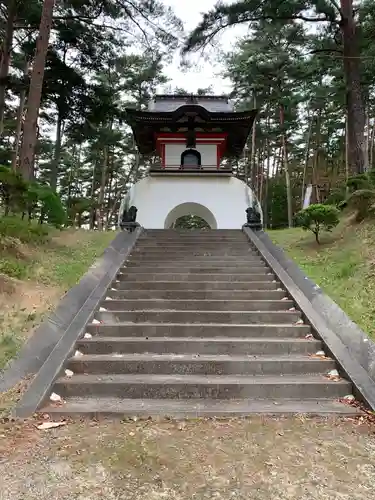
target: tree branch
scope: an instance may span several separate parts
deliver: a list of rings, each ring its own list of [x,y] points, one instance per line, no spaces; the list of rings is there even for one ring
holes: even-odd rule
[[[343,51],[338,49],[322,48],[324,49],[316,49],[308,52],[308,54],[326,53],[330,53],[335,52],[340,54],[341,56],[343,53]]]
[[[222,24],[215,29],[200,43],[192,44],[192,38],[194,31],[185,45],[182,50],[182,54],[186,54],[191,51],[195,49],[194,44],[199,48],[199,46],[204,48],[210,43],[217,34],[228,27],[233,26],[240,24],[256,22],[261,21],[287,21],[302,20],[306,22],[333,22],[328,16],[320,17],[307,17],[301,14],[290,16],[282,16],[260,15],[256,16],[252,15],[235,20],[232,19]]]

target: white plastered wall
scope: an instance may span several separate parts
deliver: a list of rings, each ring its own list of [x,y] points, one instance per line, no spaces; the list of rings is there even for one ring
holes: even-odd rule
[[[170,176],[164,175],[144,178],[135,184],[130,191],[129,206],[134,205],[138,208],[137,221],[142,226],[148,229],[168,229],[176,219],[184,215],[197,215],[205,219],[212,229],[240,229],[246,221],[246,208],[252,205],[254,196],[251,190],[241,181],[234,177],[206,176]]]

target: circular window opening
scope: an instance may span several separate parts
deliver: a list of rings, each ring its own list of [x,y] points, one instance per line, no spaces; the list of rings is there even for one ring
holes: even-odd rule
[[[187,202],[176,206],[167,214],[164,225],[165,229],[176,228],[180,229],[189,227],[193,229],[217,229],[217,222],[212,212],[206,207],[198,203],[192,202]]]

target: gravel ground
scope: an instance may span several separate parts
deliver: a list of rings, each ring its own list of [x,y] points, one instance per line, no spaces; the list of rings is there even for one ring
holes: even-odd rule
[[[199,500],[208,499],[227,500],[232,498],[238,500],[316,500],[369,500],[375,495],[375,430],[363,419],[307,419],[301,417],[283,419],[267,418],[173,422],[140,421],[136,422],[104,421],[73,422],[56,429],[42,431],[36,429],[34,421],[22,424],[6,423],[0,426],[0,500]]]

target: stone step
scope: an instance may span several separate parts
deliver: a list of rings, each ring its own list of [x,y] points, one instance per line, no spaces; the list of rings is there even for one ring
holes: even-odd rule
[[[321,342],[317,340],[306,340],[305,336],[311,333],[311,329],[309,325],[261,324],[249,324],[245,325],[227,324],[217,324],[161,323],[118,323],[96,324],[92,323],[86,326],[86,332],[95,335],[110,337],[122,337],[141,338],[148,337],[178,337],[182,338],[187,337],[195,338],[197,337],[211,339],[212,337],[217,338],[227,337],[232,338],[240,338],[254,341],[259,343],[259,337],[262,342],[269,344],[269,349],[273,352],[281,352],[285,349],[289,352],[315,352],[320,350]],[[98,340],[97,336],[94,340]]]
[[[196,237],[187,237],[183,236],[176,238],[172,238],[170,237],[166,238],[144,237],[139,238],[137,243],[140,245],[156,244],[175,245],[180,245],[184,243],[191,244],[211,244],[215,243],[220,244],[229,244],[227,245],[236,244],[248,244],[247,238],[243,235],[237,237],[202,237],[204,236]]]
[[[331,399],[270,399],[266,400],[242,399],[214,399],[136,399],[112,398],[103,396],[99,399],[95,398],[69,398],[64,405],[56,407],[50,405],[43,408],[42,412],[51,415],[53,419],[65,418],[73,415],[78,418],[113,417],[134,417],[147,418],[151,417],[162,418],[167,417],[177,419],[207,417],[232,417],[256,415],[283,416],[291,416],[305,414],[312,416],[325,416],[338,415],[355,416],[360,415],[360,411],[354,407]]]
[[[225,245],[217,246],[219,245],[204,246],[200,245],[192,246],[182,244],[179,246],[171,247],[166,245],[156,246],[135,246],[131,253],[132,255],[141,254],[147,254],[151,256],[157,254],[167,253],[171,255],[177,254],[190,254],[194,255],[195,253],[198,255],[207,253],[207,254],[223,256],[229,255],[258,256],[258,253],[253,249],[246,245],[231,247]]]
[[[292,300],[201,300],[153,299],[136,299],[132,300],[126,299],[106,300],[102,301],[101,307],[110,311],[133,310],[131,311],[146,310],[205,311],[274,311],[282,311],[289,310],[295,306]]]
[[[143,263],[133,259],[124,263],[124,267],[130,268],[142,266],[144,268],[161,268],[165,269],[174,268],[181,265],[181,263],[188,268],[192,270],[198,268],[207,268],[208,272],[217,268],[240,268],[251,269],[254,267],[268,267],[266,263],[261,260],[261,258],[251,260],[244,261],[232,260],[219,260],[213,261],[208,259],[200,261],[183,259],[179,261],[174,260],[170,262],[166,261],[148,261]]]
[[[248,257],[258,257],[258,254],[251,250],[231,250],[226,248],[220,249],[207,249],[203,248],[199,249],[189,249],[184,246],[180,249],[171,249],[166,247],[158,248],[138,249],[135,247],[131,255],[135,257],[140,256],[144,258],[151,259],[162,258],[170,260],[174,258],[179,258],[188,257],[192,258],[197,257],[225,258],[230,257],[236,257],[242,259]]]
[[[233,290],[237,291],[256,290],[276,290],[282,287],[279,281],[241,281],[190,281],[180,282],[176,281],[160,280],[151,281],[147,280],[141,281],[135,281],[129,277],[129,280],[118,280],[113,282],[111,287],[120,290],[148,290],[148,291],[169,289],[167,290],[200,290],[209,291],[216,290],[227,291],[229,292]]]
[[[218,239],[222,238],[233,239],[240,239],[247,238],[240,228],[239,230],[223,230],[201,231],[173,231],[165,230],[162,232],[156,233],[148,232],[151,230],[145,230],[140,237],[140,239],[155,239],[159,240],[164,239],[175,239],[188,238],[186,239],[203,238]]]
[[[322,375],[316,375],[260,376],[186,375],[162,375],[126,374],[116,375],[94,374],[82,375],[78,374],[70,378],[63,377],[56,380],[54,391],[63,398],[74,397],[110,397],[160,399],[210,398],[217,399],[249,398],[260,399],[309,399],[326,398],[337,399],[351,393],[351,384],[343,379],[337,382],[331,381]]]
[[[175,228],[165,229],[153,228],[149,228],[144,231],[143,235],[155,235],[160,236],[177,235],[177,236],[186,234],[190,236],[196,234],[214,234],[218,235],[221,234],[225,235],[234,234],[243,234],[242,230],[241,228],[237,229],[211,229],[204,228],[200,229],[185,229]]]
[[[293,324],[299,320],[301,316],[300,311],[265,311],[261,312],[255,311],[184,311],[176,310],[172,311],[164,310],[149,310],[127,311],[97,311],[95,314],[95,319],[105,322],[131,322],[135,323],[140,322],[156,322],[177,323],[181,322],[192,323],[205,323],[266,324]]]
[[[217,263],[233,266],[234,265],[251,265],[254,263],[264,263],[258,255],[240,256],[235,256],[227,255],[221,256],[201,255],[199,256],[187,254],[174,254],[172,255],[164,253],[160,253],[156,258],[154,255],[150,256],[141,254],[131,256],[124,264],[140,265],[140,264],[149,266],[157,264],[160,265],[173,265],[176,263],[187,263],[188,266],[191,263],[198,265],[217,265]]]
[[[188,273],[191,274],[201,273],[230,274],[243,274],[245,275],[249,273],[260,274],[265,274],[274,275],[270,272],[270,268],[264,265],[255,264],[249,265],[243,267],[234,265],[230,266],[229,265],[223,266],[207,266],[203,264],[199,266],[189,266],[183,262],[175,262],[174,265],[162,266],[164,265],[154,266],[145,266],[141,265],[133,266],[129,266],[126,264],[120,268],[120,272],[124,274],[136,274],[140,273],[161,274],[180,274],[182,265],[184,274]]]
[[[167,239],[167,240],[155,238],[141,239],[137,241],[137,247],[162,246],[174,246],[178,247],[189,246],[203,246],[207,245],[210,247],[221,246],[229,248],[233,246],[234,247],[238,247],[246,249],[251,248],[251,246],[245,236],[241,238],[222,239],[212,238],[196,238],[174,239]]]
[[[88,373],[93,374],[177,374],[181,375],[188,374],[219,375],[250,375],[254,376],[263,375],[287,375],[324,374],[335,368],[335,361],[299,355],[273,356],[218,355],[192,354],[116,354],[101,354],[77,356],[71,358],[68,363],[68,367],[75,375]]]
[[[190,242],[186,241],[173,244],[161,242],[138,243],[132,252],[151,251],[159,251],[168,250],[169,252],[190,251],[206,251],[217,250],[229,253],[232,251],[238,251],[248,253],[251,248],[246,242],[233,243],[229,244],[225,242],[214,242],[210,243],[208,242],[204,244],[200,242]]]
[[[238,300],[280,300],[286,297],[286,292],[274,290],[247,290],[249,291],[227,290],[169,290],[109,290],[106,296],[115,299],[153,299],[158,300],[162,299],[166,300],[170,299],[183,300],[197,300],[201,301],[208,300],[226,300],[228,299],[233,301]]]
[[[163,354],[183,354],[218,355],[247,355],[252,356],[263,355],[314,354],[321,349],[321,343],[317,340],[277,338],[254,338],[248,339],[244,338],[208,337],[164,337],[125,337],[95,336],[90,339],[80,339],[77,343],[77,349],[83,354],[111,354],[115,353],[124,354],[146,353]]]
[[[162,276],[164,281],[174,281],[181,282],[202,281],[206,282],[210,280],[226,282],[225,281],[233,282],[270,281],[272,282],[275,278],[272,273],[268,274],[264,273],[262,274],[224,273],[213,274],[199,273],[186,273],[182,272],[178,273],[152,273],[135,272],[137,273],[118,272],[117,279],[121,281],[129,279],[136,281],[159,281]]]
[[[248,273],[273,275],[268,267],[264,265],[249,265],[244,267],[238,266],[207,266],[203,265],[197,266],[189,266],[182,262],[180,263],[174,263],[174,265],[164,266],[146,266],[142,265],[134,266],[129,266],[126,264],[120,268],[120,272],[124,274],[137,274],[141,273],[144,274],[148,273],[153,275],[160,274],[160,275],[167,274],[180,274],[183,265],[183,274],[209,273],[222,274],[234,274],[247,275]]]

